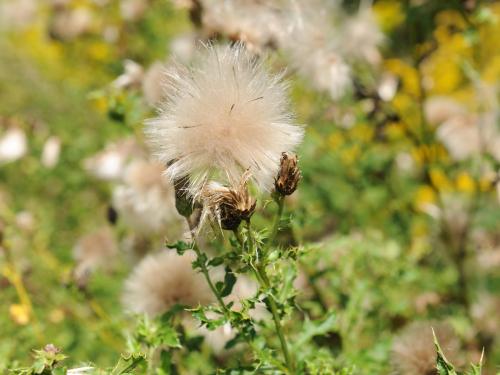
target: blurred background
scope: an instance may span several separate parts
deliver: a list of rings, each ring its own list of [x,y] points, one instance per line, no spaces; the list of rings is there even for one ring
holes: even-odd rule
[[[0,371],[29,362],[30,351],[50,342],[63,349],[74,363],[90,361],[102,367],[111,366],[127,347],[127,333],[135,324],[122,307],[123,282],[136,262],[149,250],[183,237],[186,228],[175,213],[164,215],[148,211],[151,206],[173,211],[171,199],[156,190],[157,181],[139,179],[130,166],[143,170],[147,155],[142,133],[144,120],[153,117],[162,97],[162,70],[175,60],[188,64],[200,40],[218,43],[241,41],[257,56],[267,56],[269,68],[277,72],[286,69],[292,104],[300,123],[307,124],[305,140],[299,151],[303,180],[289,203],[293,218],[290,231],[283,232],[281,241],[308,247],[299,267],[316,283],[313,288],[300,273],[296,281],[299,303],[314,316],[332,308],[339,318],[327,341],[317,344],[331,349],[340,363],[366,374],[425,373],[403,362],[422,347],[422,357],[431,343],[418,327],[437,326],[458,366],[478,361],[484,348],[486,374],[494,374],[500,361],[500,106],[500,2],[475,0],[337,1],[233,0],[0,0],[0,299]],[[208,355],[205,365],[209,370],[219,361]]]

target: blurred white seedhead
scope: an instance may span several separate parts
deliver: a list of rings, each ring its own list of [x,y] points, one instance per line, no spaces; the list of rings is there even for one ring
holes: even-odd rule
[[[437,137],[447,148],[453,159],[458,160],[463,160],[472,156],[477,155],[483,152],[489,153],[498,161],[500,161],[500,131],[497,126],[498,120],[498,115],[492,112],[484,114],[475,114],[469,113],[462,116],[456,116],[452,117],[440,125],[437,131]]]
[[[35,219],[33,215],[30,211],[25,210],[16,214],[15,219],[16,225],[22,230],[26,232],[33,232],[33,231],[35,227],[36,223]]]
[[[391,101],[394,97],[397,91],[398,86],[399,82],[396,76],[389,73],[384,73],[380,79],[377,89],[377,93],[380,98],[384,101]]]
[[[435,96],[426,100],[424,107],[426,119],[431,125],[438,127],[436,133],[437,137],[445,146],[453,159],[459,161],[483,153],[487,153],[491,155],[498,161],[500,161],[500,129],[498,125],[500,122],[500,111],[496,102],[491,98],[490,87],[480,87],[485,90],[480,91],[480,98],[484,97],[484,101],[480,100],[481,105],[487,109],[483,112],[475,113],[467,110],[466,106],[459,102],[451,98],[442,96]]]
[[[120,5],[120,12],[123,19],[127,21],[137,21],[143,17],[148,5],[146,0],[121,0]]]
[[[156,107],[161,101],[163,97],[163,91],[165,71],[165,67],[163,63],[156,61],[150,66],[144,75],[142,82],[142,89],[146,102],[152,107]]]
[[[444,323],[431,321],[421,321],[412,323],[403,329],[401,333],[394,339],[391,356],[393,366],[397,374],[411,375],[434,374],[436,369],[436,352],[433,335],[433,330],[443,351],[447,359],[454,363],[459,362],[460,356],[460,343],[453,330],[450,326]]]
[[[144,71],[143,67],[139,64],[131,60],[125,60],[123,63],[124,69],[124,73],[122,74],[113,81],[112,85],[117,88],[122,89],[133,87],[140,87],[144,76]]]
[[[27,150],[27,143],[26,136],[23,130],[13,127],[8,129],[4,133],[0,135],[0,164],[11,162],[15,161],[21,158],[26,154]]]
[[[119,218],[130,228],[137,233],[145,235],[170,233],[169,229],[181,229],[182,218],[177,212],[175,205],[175,196],[172,184],[165,178],[162,175],[164,168],[161,163],[138,160],[131,163],[126,169],[124,174],[123,183],[115,187],[113,194],[113,206],[119,214]]]
[[[207,284],[202,275],[194,270],[191,264],[196,258],[192,253],[186,253],[182,256],[173,251],[163,251],[148,256],[139,263],[125,283],[125,289],[122,298],[123,303],[127,310],[134,313],[145,313],[152,317],[164,313],[176,304],[180,304],[194,307],[200,304],[208,304],[212,302],[213,296]]]
[[[332,17],[339,11],[337,2],[330,3],[317,0],[314,5],[303,1],[296,1],[291,13],[291,30],[288,36],[283,42],[283,46],[293,65],[302,76],[311,81],[312,85],[318,90],[328,92],[334,100],[341,98],[352,87],[351,71],[341,53],[342,49],[338,33],[332,25]]]
[[[262,62],[254,58],[242,45],[219,47],[207,45],[198,52],[192,67],[177,66],[167,72],[167,79],[170,86],[166,91],[167,98],[157,118],[147,121],[145,131],[150,146],[155,156],[168,167],[165,174],[174,181],[188,176],[187,189],[191,195],[198,196],[210,179],[228,184],[232,181],[238,181],[246,170],[250,171],[253,181],[264,190],[270,190],[278,170],[281,152],[292,151],[302,140],[304,129],[296,124],[289,107],[286,84],[282,80],[282,75],[273,75],[266,70]]]
[[[244,43],[251,50],[255,52],[262,52],[265,47],[270,46],[277,46],[286,35],[287,27],[284,9],[289,9],[278,1],[274,0],[254,1],[256,0],[235,0],[231,1],[219,0],[202,0],[201,2],[204,10],[202,22],[206,35],[221,34],[232,40],[238,40]]]
[[[136,140],[131,138],[126,138],[106,146],[106,148],[95,155],[84,160],[84,167],[88,173],[99,179],[109,181],[116,181],[122,178],[125,168],[130,160],[136,157],[142,157],[144,154],[142,147],[138,144]]]
[[[90,31],[92,24],[93,16],[90,10],[86,8],[81,8],[69,9],[63,8],[60,10],[56,10],[50,26],[50,33],[54,38],[64,40],[72,40]]]
[[[48,138],[44,145],[41,158],[41,162],[44,167],[48,168],[52,168],[56,166],[59,160],[60,153],[61,147],[61,143],[59,138],[55,136],[51,136],[53,137]]]
[[[196,33],[189,32],[189,33],[180,34],[180,35],[172,39],[170,43],[170,50],[171,54],[175,59],[183,64],[188,64],[192,59],[197,49],[197,44],[200,39]]]
[[[105,227],[82,237],[78,240],[73,249],[73,254],[76,264],[74,275],[76,282],[81,286],[86,285],[88,278],[92,272],[99,268],[108,269],[113,265],[112,261],[118,252],[118,247],[112,230],[108,227]]]
[[[445,96],[432,96],[425,101],[424,106],[424,112],[426,120],[429,124],[434,125],[439,125],[450,119],[454,117],[460,117],[464,116],[467,112],[465,107],[461,104],[455,100],[449,97]]]
[[[384,35],[380,29],[376,21],[370,5],[364,4],[361,8],[355,15],[347,17],[346,21],[341,27],[341,32],[343,43],[339,44],[341,48],[341,52],[347,59],[364,60],[371,64],[376,65],[380,63],[381,59],[379,48],[384,40]]]
[[[25,27],[34,21],[37,11],[37,0],[3,0],[0,4],[0,30],[5,29],[20,29]]]
[[[498,312],[500,308],[500,299],[498,295],[483,293],[477,297],[477,299],[471,307],[471,314],[476,328],[484,333],[487,333],[493,335],[498,335],[500,328],[500,322],[498,318]]]

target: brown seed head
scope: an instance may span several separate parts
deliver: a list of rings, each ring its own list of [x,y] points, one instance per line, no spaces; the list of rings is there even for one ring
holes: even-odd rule
[[[220,223],[222,229],[229,230],[234,230],[239,226],[242,220],[248,221],[253,214],[256,206],[256,201],[250,194],[247,187],[247,184],[251,174],[247,171],[242,177],[241,180],[237,186],[230,188],[224,186],[212,184],[206,188],[204,194],[205,209],[216,216]]]
[[[301,177],[300,169],[298,167],[298,160],[297,155],[283,152],[280,163],[280,169],[278,174],[275,180],[275,186],[276,192],[284,196],[293,194],[292,193],[296,190]]]

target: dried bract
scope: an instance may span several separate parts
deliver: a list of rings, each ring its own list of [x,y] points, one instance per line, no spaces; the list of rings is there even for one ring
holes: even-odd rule
[[[278,174],[275,180],[275,186],[276,192],[284,196],[293,194],[297,188],[299,182],[301,178],[301,174],[300,170],[298,166],[298,160],[297,155],[283,153],[281,158],[280,165],[280,169]]]
[[[249,193],[247,185],[250,177],[250,173],[246,172],[239,183],[234,187],[227,187],[215,182],[209,183],[202,194],[202,198],[204,205],[204,212],[209,214],[216,218],[222,229],[229,230],[235,230],[240,225],[241,221],[248,221],[253,214],[256,206],[256,201]]]

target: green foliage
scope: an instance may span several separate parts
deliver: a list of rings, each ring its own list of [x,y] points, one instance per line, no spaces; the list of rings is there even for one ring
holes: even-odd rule
[[[297,193],[285,200],[284,214],[279,217],[279,198],[252,191],[259,203],[250,223],[243,222],[235,233],[210,231],[203,242],[178,241],[168,235],[166,249],[160,248],[165,238],[133,238],[147,243],[147,249],[197,255],[191,266],[209,283],[216,302],[205,306],[175,306],[159,317],[125,315],[121,300],[124,280],[139,260],[125,251],[90,274],[84,284],[75,282],[75,261],[72,250],[80,236],[109,225],[105,214],[111,203],[115,183],[98,181],[85,171],[85,160],[113,141],[129,137],[143,141],[142,124],[155,110],[146,104],[140,83],[120,88],[111,84],[123,70],[123,60],[132,59],[146,68],[158,60],[170,60],[171,40],[184,31],[202,33],[192,23],[198,10],[178,10],[171,1],[150,0],[139,21],[123,20],[120,1],[77,0],[69,8],[83,7],[94,15],[89,32],[72,40],[55,40],[48,32],[55,6],[41,5],[39,18],[24,28],[9,31],[0,24],[0,138],[11,127],[22,129],[28,140],[27,155],[11,163],[0,163],[0,296],[4,307],[0,315],[0,373],[60,375],[82,366],[88,374],[330,374],[341,375],[393,373],[394,345],[401,330],[413,321],[444,321],[452,325],[461,344],[459,356],[469,361],[484,350],[484,360],[465,369],[447,359],[435,339],[438,374],[493,374],[500,361],[500,346],[496,319],[500,281],[498,273],[498,160],[493,152],[484,151],[456,160],[443,140],[441,124],[432,124],[425,117],[427,100],[438,97],[456,101],[477,126],[484,114],[498,116],[498,80],[500,69],[498,46],[500,7],[492,1],[373,1],[373,11],[387,35],[378,67],[351,64],[355,92],[334,103],[325,93],[313,92],[310,82],[289,69],[287,74],[299,122],[307,124],[305,141],[298,151],[302,178]],[[61,141],[62,151],[58,165],[46,169],[39,160],[46,140],[53,135]],[[119,220],[111,230],[122,248],[135,234]],[[380,98],[380,83],[386,75],[395,79],[397,88],[392,100]],[[289,66],[288,55],[273,50],[269,67],[276,71]],[[68,356],[50,347],[35,351],[31,366],[23,367],[28,352],[53,341]],[[238,296],[238,283],[249,280],[256,286],[245,297]],[[193,202],[176,200],[177,208],[187,216],[193,212]],[[359,2],[342,2],[354,13]],[[25,213],[31,214],[32,224],[22,222]],[[214,42],[227,41],[224,35],[214,35]],[[462,130],[455,122],[454,136]],[[223,343],[213,344],[214,336]]]
[[[434,342],[437,353],[436,368],[439,375],[456,375],[460,374],[456,370],[454,366],[448,361],[443,352],[433,330]],[[483,352],[480,360],[478,364],[471,364],[471,369],[464,373],[466,375],[482,375],[482,358],[485,352]]]

